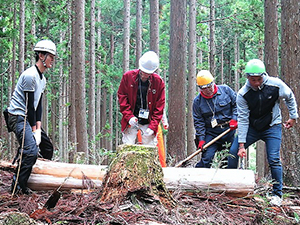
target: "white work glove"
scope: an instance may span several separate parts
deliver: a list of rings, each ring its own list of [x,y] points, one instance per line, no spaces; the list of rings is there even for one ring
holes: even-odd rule
[[[138,126],[138,119],[136,117],[132,117],[129,121],[129,125],[134,126]]]
[[[154,131],[152,129],[148,128],[147,128],[144,134],[146,136],[150,136],[154,134]]]
[[[37,146],[39,146],[39,145],[41,142],[41,129],[36,129],[38,130],[33,131],[33,134],[35,138]]]

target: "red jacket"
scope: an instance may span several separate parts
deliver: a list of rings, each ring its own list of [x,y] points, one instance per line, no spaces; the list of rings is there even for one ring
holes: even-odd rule
[[[123,116],[121,122],[121,128],[123,132],[128,125],[129,119],[135,116],[133,114],[135,106],[137,97],[139,69],[137,69],[130,71],[126,72],[123,76],[118,90],[118,98],[121,112]],[[153,130],[156,135],[158,127],[159,121],[160,123],[162,117],[165,104],[165,86],[164,82],[159,75],[155,74],[150,75],[149,82],[149,86],[147,94],[147,98],[149,113],[149,128]]]

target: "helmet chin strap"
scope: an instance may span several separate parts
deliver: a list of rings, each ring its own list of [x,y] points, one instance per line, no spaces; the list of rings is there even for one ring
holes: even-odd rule
[[[43,66],[46,68],[48,68],[45,62],[47,58],[48,54],[47,52],[45,55],[45,57],[43,61],[42,59]]]

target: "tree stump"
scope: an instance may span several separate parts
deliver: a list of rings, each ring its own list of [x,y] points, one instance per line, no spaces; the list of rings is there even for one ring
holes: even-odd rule
[[[156,147],[139,145],[120,145],[117,149],[117,157],[112,161],[104,178],[100,198],[101,203],[111,203],[119,205],[126,204],[130,201],[134,205],[139,204],[140,206],[144,206],[148,204],[155,203],[161,204],[167,208],[174,207],[176,203],[172,196],[166,188],[163,178],[164,178],[163,171],[158,158],[158,151]]]

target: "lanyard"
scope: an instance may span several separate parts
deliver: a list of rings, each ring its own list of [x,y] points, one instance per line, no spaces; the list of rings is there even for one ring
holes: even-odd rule
[[[207,102],[207,98],[206,100],[207,104],[209,107],[213,115],[214,118],[215,114],[215,109],[216,107],[217,95],[214,102],[214,109],[213,111],[208,101]],[[212,101],[213,101],[213,100],[212,99]]]

